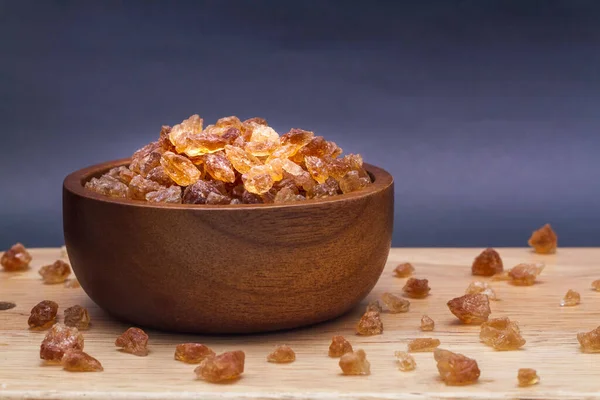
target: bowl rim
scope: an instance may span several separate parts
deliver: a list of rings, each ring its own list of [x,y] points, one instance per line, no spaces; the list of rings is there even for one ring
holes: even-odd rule
[[[75,195],[88,199],[106,203],[112,203],[127,206],[160,209],[198,210],[209,209],[238,210],[301,207],[317,206],[322,204],[363,199],[383,191],[393,185],[393,176],[383,169],[364,162],[364,168],[374,177],[374,181],[364,189],[346,194],[322,198],[305,200],[296,202],[275,204],[276,203],[219,205],[191,204],[153,203],[140,200],[110,197],[84,188],[84,183],[93,177],[98,176],[113,168],[130,164],[130,157],[96,164],[77,170],[66,176],[63,182],[63,189]]]

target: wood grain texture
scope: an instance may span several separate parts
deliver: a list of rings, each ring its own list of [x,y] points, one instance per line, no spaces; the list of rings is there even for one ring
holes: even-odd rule
[[[393,178],[383,170],[365,163],[365,168],[375,177],[374,182],[362,190],[344,195],[287,204],[270,204],[221,206],[178,204],[161,204],[111,198],[83,189],[82,182],[124,162],[116,161],[95,166],[76,172],[65,179],[63,195],[63,213],[65,240],[74,270],[87,294],[104,309],[121,319],[145,326],[178,332],[205,333],[250,333],[292,328],[324,321],[339,316],[353,307],[371,291],[383,270],[390,247],[393,227]]]
[[[181,335],[149,331],[151,354],[144,358],[121,353],[114,348],[114,338],[129,326],[112,319],[91,302],[81,289],[68,289],[61,285],[43,285],[36,269],[59,258],[59,249],[34,250],[32,268],[24,273],[0,273],[0,300],[16,302],[17,307],[0,313],[0,399],[220,399],[240,398],[251,399],[405,399],[445,398],[490,399],[563,399],[600,398],[600,354],[582,354],[575,336],[578,331],[588,331],[600,325],[600,293],[590,290],[591,281],[600,278],[600,249],[576,249],[560,248],[556,255],[536,255],[525,249],[498,249],[506,267],[529,261],[542,261],[547,264],[538,284],[531,287],[516,287],[503,282],[492,282],[501,301],[491,303],[492,316],[507,316],[519,322],[527,343],[521,351],[497,352],[478,341],[479,326],[460,326],[444,304],[451,298],[460,295],[474,278],[470,274],[470,264],[481,249],[392,249],[383,275],[374,290],[361,305],[341,318],[307,328],[277,333],[241,336],[215,336]],[[59,302],[61,312],[68,306],[80,304],[89,308],[92,319],[92,328],[85,332],[85,350],[103,362],[105,371],[101,373],[68,373],[57,367],[41,366],[38,353],[44,333],[27,331],[27,318],[31,307],[45,298]],[[430,279],[431,295],[424,300],[411,300],[411,310],[405,314],[382,314],[385,332],[380,336],[360,337],[354,335],[354,326],[367,302],[379,297],[385,291],[400,292],[405,280],[393,277],[392,269],[400,261],[411,261],[415,266],[417,276]],[[418,337],[435,337],[440,339],[443,347],[476,358],[482,371],[479,383],[464,387],[447,387],[439,380],[432,353],[416,353],[417,370],[406,373],[396,370],[393,354],[395,350],[404,350],[409,339]],[[173,360],[175,344],[191,341],[207,344],[218,352],[241,349],[246,352],[246,372],[238,383],[217,385],[195,380],[194,367]],[[337,360],[326,355],[333,334],[344,334],[356,348],[364,348],[372,367],[372,375],[364,377],[341,376]],[[288,365],[269,364],[264,360],[275,344],[289,344],[297,352],[297,361]],[[534,387],[520,388],[516,386],[517,368],[530,367],[538,370],[542,382]],[[560,308],[557,303],[570,287],[581,292],[582,302],[578,307]],[[419,332],[419,320],[424,313],[435,319],[436,329],[432,332]]]

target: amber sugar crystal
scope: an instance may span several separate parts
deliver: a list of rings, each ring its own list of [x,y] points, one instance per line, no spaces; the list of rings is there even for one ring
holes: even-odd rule
[[[90,318],[87,308],[77,305],[64,309],[64,324],[71,327],[75,327],[81,330],[85,330],[89,328],[90,322]]]
[[[438,348],[434,350],[434,357],[437,363],[437,369],[442,380],[448,385],[455,386],[472,384],[476,382],[481,374],[476,361],[461,354],[451,352],[443,349]]]
[[[226,191],[223,185],[219,183],[201,180],[189,186],[184,190],[182,199],[183,203],[188,204],[209,204],[209,196],[214,195],[225,196]]]
[[[383,333],[383,324],[380,317],[380,313],[376,311],[368,311],[364,313],[356,327],[356,332],[358,335],[367,336],[375,335]]]
[[[371,301],[367,306],[365,312],[372,311],[379,312],[379,313],[383,312],[383,308],[381,304],[378,300],[373,300],[375,301]]]
[[[577,339],[580,343],[581,351],[585,353],[596,353],[600,352],[600,326],[589,332],[582,332],[577,334]]]
[[[467,294],[448,301],[447,305],[451,312],[462,322],[466,324],[480,324],[483,322],[487,321],[491,311],[489,305],[489,297],[480,293],[478,294]]]
[[[538,383],[540,379],[535,369],[527,368],[522,368],[518,370],[518,377],[517,375],[518,382],[519,387],[525,387],[534,385]]]
[[[185,343],[177,345],[174,355],[174,359],[186,363],[193,364],[197,364],[201,362],[208,357],[212,357],[216,355],[214,351],[207,346],[203,344],[197,343]]]
[[[472,266],[472,275],[491,276],[498,273],[503,272],[503,264],[500,256],[498,252],[491,248],[487,248],[478,255],[474,260]]]
[[[40,358],[48,362],[57,363],[61,361],[65,353],[69,350],[83,350],[84,346],[84,340],[83,335],[79,332],[77,328],[67,326],[58,322],[48,331],[40,346]]]
[[[173,204],[181,203],[182,195],[182,188],[175,186],[171,186],[167,188],[161,188],[155,191],[150,192],[145,195],[145,200],[149,202],[162,203],[175,203]]]
[[[480,293],[488,296],[489,300],[497,300],[496,294],[492,287],[487,282],[479,281],[474,281],[466,288],[465,294],[476,294]]]
[[[64,283],[68,277],[71,273],[71,269],[69,265],[65,262],[61,260],[56,260],[53,264],[47,265],[40,268],[38,272],[41,277],[46,284],[53,284]]]
[[[128,194],[128,186],[124,183],[117,179],[107,174],[99,178],[93,178],[85,184],[85,188],[106,196],[118,198],[126,198]]]
[[[543,270],[545,265],[541,263],[522,263],[514,267],[507,273],[510,278],[510,283],[514,285],[521,286],[530,286],[536,283],[538,275],[540,275]]]
[[[600,291],[600,280],[594,280],[591,285],[592,289],[596,291]]]
[[[149,195],[163,189],[163,186],[156,182],[145,178],[140,175],[137,175],[129,182],[127,190],[127,197],[131,199],[140,200],[147,200]]]
[[[550,224],[546,224],[539,229],[533,232],[528,242],[529,246],[533,247],[533,249],[536,253],[543,254],[551,254],[556,252],[557,244],[557,236],[555,232],[551,228]]]
[[[339,335],[334,335],[332,339],[329,349],[328,356],[335,358],[340,357],[346,353],[352,352],[353,350],[352,346],[349,341],[344,338],[343,336]]]
[[[42,330],[50,328],[56,321],[56,317],[58,310],[58,305],[55,301],[45,300],[39,303],[31,309],[30,315],[28,320],[28,324],[31,329]]]
[[[506,317],[494,318],[482,323],[481,327],[480,336],[481,341],[497,350],[515,350],[521,348],[527,341],[522,337],[517,323],[510,321],[510,319]]]
[[[74,372],[99,372],[104,370],[100,362],[95,358],[84,352],[80,350],[74,349],[68,349],[64,354],[61,360],[61,364],[64,370]]]
[[[235,116],[221,118],[213,125],[204,126],[204,120],[197,115],[192,116],[173,127],[165,126],[161,128],[158,140],[148,144],[134,153],[128,166],[115,167],[100,177],[94,177],[85,184],[86,188],[106,196],[160,203],[178,203],[224,205],[231,204],[282,203],[301,201],[306,199],[329,197],[361,190],[371,184],[370,175],[364,170],[362,156],[351,154],[341,157],[342,149],[312,132],[294,128],[281,136],[261,118],[252,118],[242,122]],[[285,180],[289,184],[283,185],[279,184]]]
[[[421,319],[421,323],[420,328],[423,331],[433,331],[435,326],[435,323],[433,319],[426,315],[423,315]]]
[[[182,155],[179,155],[169,151],[165,152],[161,157],[160,162],[166,173],[175,183],[181,186],[188,186],[199,180],[201,176],[201,172],[190,159]]]
[[[382,294],[382,300],[390,313],[403,313],[408,312],[410,304],[409,301],[400,297],[387,292]]]
[[[115,346],[119,347],[124,352],[132,354],[138,356],[147,356],[149,352],[147,346],[149,337],[142,329],[131,327],[121,335],[115,340]]]
[[[31,255],[21,243],[17,243],[9,249],[4,252],[0,258],[0,264],[5,271],[17,271],[27,269],[32,259]]]
[[[580,304],[581,300],[580,294],[577,292],[571,289],[569,289],[562,300],[560,302],[560,306],[562,307],[575,306],[579,304]]]
[[[267,357],[267,361],[273,363],[289,363],[294,362],[296,358],[295,353],[291,347],[287,345],[278,345]]]
[[[344,354],[339,361],[339,365],[342,371],[343,375],[370,375],[370,364],[366,357],[366,353],[362,349],[358,349],[357,351]]]
[[[409,278],[405,284],[403,288],[403,292],[406,297],[412,298],[416,298],[418,299],[427,297],[429,293],[430,289],[427,279],[423,279]]]
[[[404,372],[411,371],[416,368],[416,363],[413,357],[409,353],[402,351],[395,351],[394,354],[396,358],[398,369]]]
[[[504,271],[496,274],[491,277],[492,280],[495,281],[511,281],[512,279],[510,275],[509,276],[509,271],[505,271],[507,270]]]
[[[211,356],[204,359],[194,371],[199,379],[202,379],[212,383],[217,383],[231,381],[239,378],[244,373],[245,355],[244,351],[232,351],[230,352],[226,352],[216,356]]]
[[[431,338],[419,338],[411,340],[408,344],[407,347],[408,352],[428,352],[432,351],[440,345],[441,343],[439,339]]]
[[[408,263],[402,263],[397,265],[394,271],[395,276],[401,278],[411,277],[415,270],[414,266],[410,263],[406,262]]]

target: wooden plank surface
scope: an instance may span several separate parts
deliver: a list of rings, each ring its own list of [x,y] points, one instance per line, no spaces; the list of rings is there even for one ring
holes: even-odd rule
[[[578,331],[588,331],[600,325],[600,293],[591,290],[590,285],[594,279],[600,279],[600,249],[575,249],[561,248],[556,255],[541,256],[524,249],[498,249],[507,268],[521,262],[542,261],[547,265],[537,285],[530,287],[516,287],[503,282],[492,282],[501,301],[491,302],[492,316],[508,316],[519,323],[527,343],[520,351],[498,352],[478,342],[479,327],[459,325],[444,304],[450,299],[463,294],[466,287],[475,278],[470,275],[470,264],[481,249],[392,249],[385,271],[376,288],[363,304],[378,297],[385,291],[400,293],[405,280],[393,277],[392,269],[400,261],[410,261],[416,266],[416,276],[430,279],[431,295],[424,300],[411,300],[411,310],[405,314],[382,314],[385,330],[381,336],[361,337],[354,335],[354,326],[363,311],[363,306],[334,321],[299,330],[261,335],[214,337],[171,334],[149,330],[151,355],[141,358],[119,352],[114,346],[114,338],[129,326],[113,320],[90,301],[82,290],[42,284],[36,269],[60,257],[60,249],[32,249],[34,259],[31,270],[21,273],[0,273],[0,300],[16,302],[17,308],[0,312],[0,399],[225,399],[230,398],[263,399],[331,399],[335,398],[386,399],[456,398],[483,399],[527,398],[536,399],[600,398],[600,354],[582,354],[575,336]],[[31,307],[43,299],[58,301],[61,311],[75,303],[89,308],[93,326],[85,333],[85,350],[102,362],[106,371],[99,373],[69,373],[56,366],[43,366],[39,359],[39,345],[45,333],[28,331],[27,320]],[[407,341],[418,337],[435,337],[441,339],[442,347],[476,358],[482,371],[479,383],[463,387],[449,387],[440,382],[432,353],[416,353],[417,369],[411,372],[401,372],[395,367],[394,350],[405,350]],[[175,344],[192,341],[204,343],[218,352],[239,349],[246,351],[246,371],[242,379],[232,384],[217,385],[194,379],[193,367],[173,360]],[[326,356],[330,339],[333,334],[345,335],[355,348],[364,348],[371,363],[372,375],[363,377],[341,376],[337,360]],[[267,364],[265,358],[275,344],[289,344],[297,352],[297,361],[288,365]],[[537,369],[542,381],[534,387],[520,388],[516,386],[517,368],[528,367]],[[562,308],[557,304],[570,287],[582,294],[582,302],[578,307]],[[420,332],[420,317],[426,313],[436,321],[434,332]]]

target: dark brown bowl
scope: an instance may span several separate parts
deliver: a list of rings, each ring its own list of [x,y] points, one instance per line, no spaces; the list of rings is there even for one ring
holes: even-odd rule
[[[127,164],[128,160],[119,160],[85,168],[66,177],[63,188],[63,212],[65,241],[72,267],[84,290],[95,303],[116,317],[140,326],[180,332],[209,333],[244,333],[270,331],[298,327],[324,321],[341,315],[361,301],[373,288],[382,272],[390,249],[393,221],[393,178],[385,170],[369,165],[365,166],[374,179],[373,184],[361,191],[335,197],[281,205],[270,204],[217,206],[149,203],[132,200],[109,198],[83,188],[84,183],[114,167]]]

